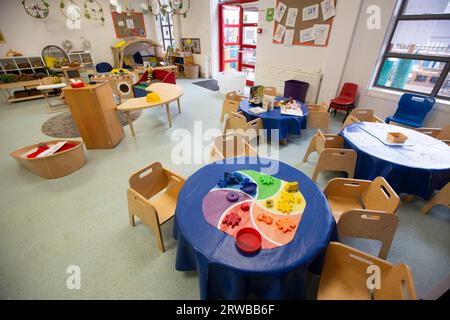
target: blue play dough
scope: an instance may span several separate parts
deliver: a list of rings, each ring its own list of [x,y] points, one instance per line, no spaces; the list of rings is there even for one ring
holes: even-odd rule
[[[251,195],[252,194],[256,193],[257,187],[258,186],[254,183],[248,182],[241,186],[241,190],[246,193]]]

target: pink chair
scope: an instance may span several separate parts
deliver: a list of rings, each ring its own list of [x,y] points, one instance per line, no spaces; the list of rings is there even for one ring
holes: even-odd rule
[[[358,85],[353,83],[345,83],[338,97],[331,100],[328,112],[333,108],[335,116],[338,110],[347,112],[346,116],[343,121],[344,122],[350,113],[355,107],[355,101],[358,90]]]

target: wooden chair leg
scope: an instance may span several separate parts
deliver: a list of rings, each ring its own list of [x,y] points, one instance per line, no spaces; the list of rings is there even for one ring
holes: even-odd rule
[[[316,164],[313,175],[311,179],[313,180],[311,181],[317,182],[317,179],[320,172],[320,168],[319,168],[318,164]]]
[[[135,227],[135,218],[133,214],[129,212],[129,222],[130,226]]]
[[[158,247],[161,252],[165,252],[165,248],[163,239],[161,231],[159,224],[155,229],[156,230],[152,230],[154,233],[157,241]]]
[[[306,152],[303,159],[303,162],[307,162],[310,154],[316,151],[316,136],[314,136],[311,140]]]

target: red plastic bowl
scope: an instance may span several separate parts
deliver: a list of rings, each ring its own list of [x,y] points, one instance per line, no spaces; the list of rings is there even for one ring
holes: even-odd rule
[[[261,249],[262,239],[261,235],[256,229],[252,228],[243,228],[238,231],[235,239],[237,247],[243,252],[248,253],[253,253],[258,251]]]
[[[78,83],[71,83],[71,87],[74,88],[81,88],[85,86],[84,83],[85,82],[82,82]]]

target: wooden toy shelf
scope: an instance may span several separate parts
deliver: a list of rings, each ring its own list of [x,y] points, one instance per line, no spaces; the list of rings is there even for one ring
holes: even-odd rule
[[[24,97],[19,98],[15,98],[9,91],[10,90],[19,88],[30,89],[36,88],[36,87],[40,85],[40,80],[31,80],[29,81],[22,81],[10,83],[4,83],[0,84],[0,88],[4,93],[5,97],[9,103],[31,100],[37,99],[44,98],[44,95],[41,94]]]

